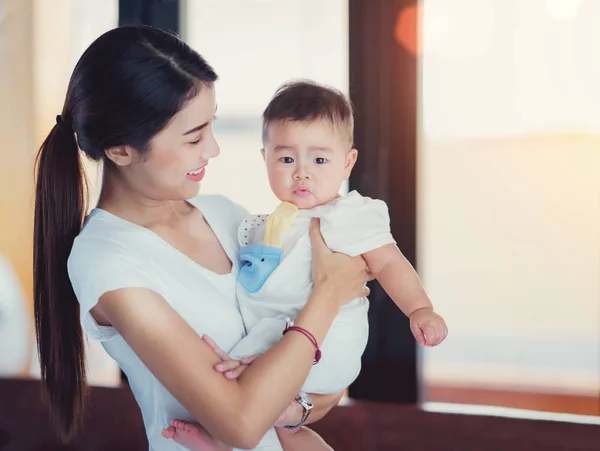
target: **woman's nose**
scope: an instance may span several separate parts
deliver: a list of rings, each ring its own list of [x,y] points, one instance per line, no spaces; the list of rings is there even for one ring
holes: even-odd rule
[[[220,153],[220,147],[214,136],[213,136],[210,143],[207,143],[203,157],[208,160],[208,159],[217,157]]]

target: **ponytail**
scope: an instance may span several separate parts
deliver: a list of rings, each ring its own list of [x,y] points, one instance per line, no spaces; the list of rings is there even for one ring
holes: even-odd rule
[[[67,262],[75,238],[81,230],[82,222],[87,209],[87,184],[77,144],[71,123],[62,116],[57,116],[57,122],[41,146],[36,161],[36,176],[34,235],[34,305],[36,334],[41,374],[45,395],[61,438],[66,442],[73,438],[79,425],[86,401],[86,377],[83,335],[79,317],[79,306],[67,273]]]
[[[63,112],[41,147],[36,160],[36,187],[34,237],[34,304],[36,333],[42,380],[52,417],[64,441],[73,438],[80,423],[86,400],[86,378],[83,333],[79,316],[79,305],[68,275],[67,262],[87,210],[87,186],[80,156],[80,151],[93,161],[103,164],[104,170],[117,170],[106,157],[106,150],[118,146],[127,146],[141,153],[150,149],[149,143],[181,110],[198,90],[216,81],[217,75],[209,64],[189,46],[171,33],[147,26],[122,26],[106,32],[96,39],[82,54],[71,75],[65,97]]]

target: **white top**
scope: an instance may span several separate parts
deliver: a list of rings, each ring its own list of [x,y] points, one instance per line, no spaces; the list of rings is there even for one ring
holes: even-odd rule
[[[103,293],[125,287],[142,287],[157,291],[197,333],[210,335],[223,350],[228,351],[243,337],[245,331],[235,294],[238,259],[237,227],[247,214],[243,208],[224,197],[201,195],[189,201],[201,210],[233,264],[232,274],[219,275],[199,265],[177,250],[153,232],[100,209],[94,209],[87,218],[84,227],[75,241],[68,263],[69,275],[81,307],[81,322],[86,333],[93,339],[101,340],[105,349],[117,362],[127,376],[133,393],[141,409],[151,451],[181,451],[185,449],[172,440],[163,439],[160,432],[174,418],[193,421],[193,418],[153,375],[114,328],[98,325],[89,312]]]
[[[280,338],[287,318],[294,319],[306,303],[313,287],[311,274],[312,262],[312,247],[309,232],[310,218],[319,216],[321,232],[326,243],[330,249],[353,256],[357,256],[391,243],[395,243],[390,231],[390,223],[387,205],[383,201],[361,196],[357,191],[352,192],[329,203],[306,210],[300,210],[290,229],[285,233],[282,243],[282,261],[256,293],[249,293],[238,283],[238,300],[248,335],[230,351],[233,358],[238,358],[264,352]],[[312,368],[301,390],[311,393],[335,393],[347,387],[358,375],[361,365],[361,357],[368,341],[368,299],[358,298],[343,306],[333,323],[321,347],[322,357],[320,362]],[[238,240],[242,246],[248,245],[263,244],[264,240],[268,215],[254,215],[245,219],[238,231]]]

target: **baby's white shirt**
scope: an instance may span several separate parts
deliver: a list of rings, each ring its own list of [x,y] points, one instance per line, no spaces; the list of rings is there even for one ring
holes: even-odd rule
[[[298,313],[305,305],[312,290],[311,270],[312,266],[312,250],[309,228],[312,216],[320,218],[320,230],[327,245],[331,250],[354,256],[360,255],[395,242],[391,234],[387,205],[382,201],[362,196],[355,190],[324,205],[307,210],[299,210],[297,217],[283,238],[281,262],[257,293],[248,293],[238,282],[237,291],[238,300],[248,335],[234,347],[231,353],[232,357],[238,358],[264,352],[280,339],[287,319],[295,319]],[[313,393],[334,393],[347,387],[357,376],[360,370],[360,360],[368,339],[368,298],[356,298],[341,309],[321,347],[323,354],[321,361],[313,367],[302,390]],[[241,246],[263,244],[264,240],[268,215],[251,215],[242,222],[238,230],[238,238]]]

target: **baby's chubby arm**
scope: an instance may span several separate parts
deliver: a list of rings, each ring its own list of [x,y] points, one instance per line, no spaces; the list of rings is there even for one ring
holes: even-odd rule
[[[417,341],[422,346],[435,346],[441,343],[447,336],[447,328],[443,318],[434,312],[432,304],[424,289],[416,272],[400,251],[395,244],[388,244],[363,254],[371,272],[395,303],[410,320],[411,330]]]

